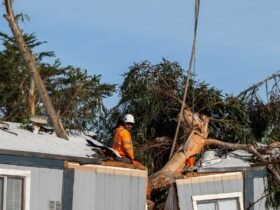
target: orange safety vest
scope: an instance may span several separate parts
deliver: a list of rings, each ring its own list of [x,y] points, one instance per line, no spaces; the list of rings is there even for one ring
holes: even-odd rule
[[[125,156],[132,160],[134,160],[134,154],[132,142],[131,136],[129,131],[122,126],[118,126],[120,127],[117,127],[113,141],[113,145],[112,146],[121,156]]]

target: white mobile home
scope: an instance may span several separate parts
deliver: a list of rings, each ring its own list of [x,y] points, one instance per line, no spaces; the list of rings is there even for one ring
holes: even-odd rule
[[[217,159],[212,159],[217,163],[206,166],[207,164],[199,168],[197,174],[181,179],[176,180],[177,191],[179,202],[179,206],[181,210],[243,210],[247,209],[254,210],[269,210],[274,208],[269,207],[266,205],[268,181],[267,180],[267,172],[265,168],[261,167],[251,167],[247,160],[243,160],[249,157],[244,157],[245,152],[238,152],[238,154],[243,154],[238,156],[234,155],[234,152],[225,158]]]
[[[34,134],[26,130],[20,129],[18,124],[10,124],[10,128],[7,130],[0,129],[0,209],[7,210],[75,210],[105,210],[109,209],[134,210],[144,210],[146,197],[145,194],[147,172],[138,170],[112,167],[98,165],[100,160],[92,158],[93,152],[83,136],[79,135],[71,135],[68,141],[46,133]],[[87,165],[80,165],[76,163],[87,163]]]

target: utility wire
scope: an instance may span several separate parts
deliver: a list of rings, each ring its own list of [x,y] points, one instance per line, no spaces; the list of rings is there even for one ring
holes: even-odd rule
[[[193,43],[190,60],[189,59],[189,64],[187,74],[187,79],[184,92],[182,103],[179,115],[179,117],[173,142],[171,150],[169,157],[170,160],[172,157],[176,143],[178,136],[180,126],[182,117],[183,110],[185,106],[185,102],[187,94],[189,83],[190,78],[192,69],[193,63],[195,57],[196,45],[197,32],[198,20],[199,14],[200,0],[195,0],[195,4],[194,19],[194,34]]]

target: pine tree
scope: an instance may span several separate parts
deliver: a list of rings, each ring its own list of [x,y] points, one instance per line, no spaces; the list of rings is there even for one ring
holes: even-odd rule
[[[41,52],[39,53],[34,53],[38,69],[50,96],[57,111],[68,129],[84,130],[92,128],[95,117],[99,116],[103,106],[103,99],[112,95],[115,90],[115,85],[103,83],[101,83],[101,75],[88,75],[87,71],[71,66],[63,67],[58,59],[52,64],[43,61],[45,57],[54,57],[54,52]],[[30,111],[28,107],[28,103],[31,77],[25,66],[14,39],[5,34],[1,33],[0,36],[3,43],[3,49],[0,53],[0,107],[3,120],[19,122],[29,119],[30,115]],[[26,42],[31,50],[44,43],[37,40],[34,34],[26,35],[25,33],[24,38]],[[46,110],[42,108],[40,99],[35,90],[35,110],[36,114],[41,114],[46,115]]]

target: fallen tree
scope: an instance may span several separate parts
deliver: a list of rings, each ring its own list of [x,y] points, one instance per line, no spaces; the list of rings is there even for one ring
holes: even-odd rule
[[[40,97],[52,122],[55,132],[57,136],[68,140],[68,137],[66,133],[63,125],[58,114],[57,113],[49,96],[47,90],[38,70],[36,66],[36,62],[34,57],[31,52],[24,39],[21,31],[18,25],[13,9],[11,0],[5,0],[4,3],[6,9],[6,13],[4,16],[8,22],[11,30],[14,36],[21,54],[25,63],[26,67],[29,71],[32,79],[34,82]],[[32,87],[30,91],[30,104],[34,102],[32,98],[34,93],[33,81],[32,83]],[[31,113],[34,114],[34,107],[31,106]]]
[[[276,142],[272,143],[264,148],[264,147],[261,148],[256,145],[250,144],[236,144],[228,143],[215,139],[208,138],[208,127],[209,119],[207,116],[196,113],[193,114],[188,108],[184,108],[183,115],[182,124],[184,128],[185,134],[189,136],[186,141],[178,148],[176,153],[172,157],[164,166],[161,170],[151,175],[148,182],[149,187],[152,193],[162,189],[168,189],[175,180],[174,178],[181,172],[185,165],[186,159],[201,153],[205,146],[212,146],[234,150],[239,149],[244,150],[252,154],[261,162],[265,164],[268,169],[273,175],[276,182],[280,185],[280,175],[277,169],[271,162],[273,158],[271,156],[271,151],[276,148],[280,148],[280,142]]]

